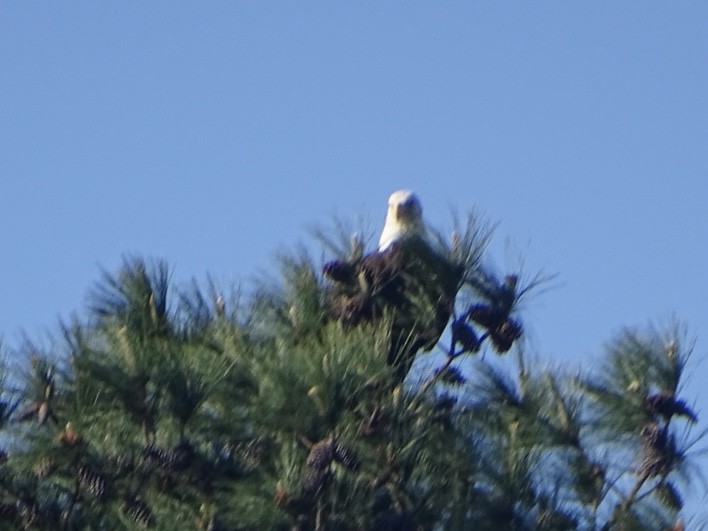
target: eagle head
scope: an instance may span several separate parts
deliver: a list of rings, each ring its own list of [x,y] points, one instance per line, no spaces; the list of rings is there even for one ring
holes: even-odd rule
[[[420,236],[424,236],[424,227],[422,217],[422,206],[417,196],[411,190],[399,190],[392,193],[388,202],[388,209],[383,230],[379,242],[379,251],[384,251],[392,244],[397,241],[408,238],[415,235]]]

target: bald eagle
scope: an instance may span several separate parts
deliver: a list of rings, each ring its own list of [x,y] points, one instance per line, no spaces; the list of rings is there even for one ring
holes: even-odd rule
[[[346,324],[353,324],[380,319],[385,315],[390,316],[391,324],[388,363],[397,367],[397,374],[404,377],[411,365],[416,352],[421,349],[430,350],[440,338],[453,312],[455,297],[460,287],[464,270],[434,249],[428,240],[422,214],[422,206],[416,195],[409,190],[398,190],[390,195],[386,218],[377,250],[352,262],[336,260],[324,265],[324,275],[335,282],[331,306],[334,316]]]

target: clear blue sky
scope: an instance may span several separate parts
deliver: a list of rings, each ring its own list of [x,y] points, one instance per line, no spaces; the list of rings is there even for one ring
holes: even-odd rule
[[[528,273],[539,269],[560,274],[557,288],[531,301],[525,314],[532,346],[544,359],[594,366],[605,343],[621,326],[682,319],[697,339],[694,363],[708,351],[708,2],[665,2],[269,2],[56,2],[0,3],[0,331],[7,348],[17,344],[24,329],[32,338],[55,329],[58,318],[80,310],[101,266],[114,271],[125,252],[164,258],[173,266],[177,283],[209,273],[226,282],[250,279],[272,266],[275,251],[309,239],[308,226],[329,223],[334,213],[349,221],[363,214],[376,226],[382,222],[388,193],[403,186],[414,189],[421,198],[428,221],[440,227],[449,226],[451,204],[462,212],[474,207],[498,223],[494,260],[501,272],[514,267],[522,256]],[[684,397],[696,403],[708,424],[708,359],[696,368]]]

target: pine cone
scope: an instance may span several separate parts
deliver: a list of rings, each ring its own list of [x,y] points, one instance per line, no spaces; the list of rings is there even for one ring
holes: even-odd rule
[[[151,527],[155,524],[153,513],[147,504],[137,497],[127,500],[123,507],[123,512],[130,518],[137,523],[146,527]]]
[[[172,451],[164,449],[152,443],[148,444],[143,451],[146,461],[167,470],[178,471],[187,468],[191,462],[194,452],[188,442],[181,443]]]
[[[491,339],[496,351],[499,353],[505,353],[510,349],[516,339],[520,338],[522,334],[522,329],[519,323],[511,319],[508,319],[502,323],[492,332],[490,334]]]
[[[335,447],[334,442],[330,439],[325,439],[312,446],[306,462],[307,466],[317,470],[324,470],[329,466],[335,457]]]
[[[470,307],[468,314],[468,318],[487,329],[495,349],[499,353],[507,352],[511,347],[514,341],[522,335],[522,325],[508,316],[512,306],[502,309],[494,308],[486,304],[478,304]]]
[[[106,483],[103,477],[93,468],[87,465],[83,465],[79,468],[78,475],[79,486],[85,490],[92,494],[96,498],[101,499],[104,495],[106,491]]]
[[[334,445],[333,454],[334,460],[342,465],[350,471],[354,471],[358,470],[360,466],[360,462],[354,451],[338,443]]]
[[[167,459],[165,450],[159,447],[153,443],[148,443],[143,449],[143,454],[146,460],[154,464],[158,465],[162,465]]]

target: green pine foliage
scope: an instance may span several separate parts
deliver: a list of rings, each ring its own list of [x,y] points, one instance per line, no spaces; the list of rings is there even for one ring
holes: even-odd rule
[[[680,392],[691,349],[680,330],[624,330],[610,345],[597,371],[569,375],[559,367],[537,368],[524,350],[520,301],[545,279],[538,276],[526,282],[518,272],[499,277],[483,266],[490,228],[472,215],[450,240],[436,234],[432,254],[400,273],[393,298],[376,276],[369,267],[362,243],[337,224],[340,240],[325,241],[339,262],[325,270],[304,250],[278,258],[279,277],[261,282],[249,298],[239,291],[225,296],[211,280],[205,288],[172,286],[167,264],[129,257],[116,274],[105,273],[91,294],[87,317],[62,325],[62,334],[44,349],[27,342],[19,351],[30,360],[20,371],[5,366],[0,377],[0,529],[166,529],[227,530],[250,529],[366,529],[591,530],[677,529],[684,498],[696,484],[691,459],[697,416]],[[443,316],[449,319],[429,367],[416,363],[407,378],[391,348],[414,355],[431,346],[417,339]],[[354,319],[342,319],[341,300],[377,310]],[[455,294],[453,306],[443,308],[434,295],[439,291]],[[405,305],[394,304],[402,292],[407,297]]]

